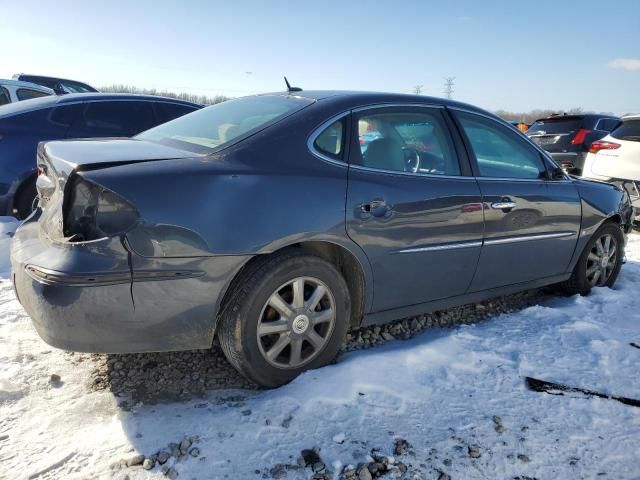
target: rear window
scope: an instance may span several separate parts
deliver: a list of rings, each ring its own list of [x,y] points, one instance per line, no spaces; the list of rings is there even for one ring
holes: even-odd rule
[[[571,118],[560,117],[554,118],[536,120],[527,131],[527,135],[534,133],[538,135],[550,134],[569,133],[580,129],[582,118],[570,117]]]
[[[241,137],[249,135],[311,104],[312,100],[299,97],[272,95],[246,97],[217,104],[192,113],[151,129],[136,136],[139,139],[165,144],[181,149],[198,153],[210,153]]]
[[[635,141],[640,142],[640,119],[630,120],[624,121],[616,128],[609,134],[614,138],[622,140]]]

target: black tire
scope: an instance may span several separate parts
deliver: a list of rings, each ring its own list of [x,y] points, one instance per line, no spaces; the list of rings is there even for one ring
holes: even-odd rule
[[[37,196],[36,183],[35,179],[29,179],[19,189],[16,194],[13,205],[14,213],[19,220],[23,220],[31,214],[33,210],[34,202]]]
[[[304,371],[324,366],[334,361],[345,341],[350,317],[350,296],[345,280],[336,268],[324,259],[294,249],[265,258],[246,270],[234,284],[220,315],[217,335],[222,349],[229,362],[243,375],[260,386],[272,388],[288,383]],[[267,308],[267,303],[274,292],[278,292],[280,287],[300,277],[320,280],[330,293],[335,311],[332,329],[326,333],[323,346],[310,356],[308,362],[299,367],[279,368],[269,363],[265,357],[263,341],[258,335],[258,328]]]
[[[619,226],[611,222],[607,222],[596,231],[585,247],[574,269],[571,277],[560,285],[566,293],[573,294],[587,295],[594,286],[612,287],[615,282],[619,274],[622,264],[624,256],[624,236]],[[615,239],[617,252],[616,251],[615,265],[610,274],[605,281],[597,285],[592,285],[589,281],[587,270],[589,262],[589,256],[598,241],[606,235],[610,235]]]

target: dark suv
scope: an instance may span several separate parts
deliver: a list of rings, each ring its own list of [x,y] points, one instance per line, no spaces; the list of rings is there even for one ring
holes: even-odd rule
[[[555,114],[549,117],[536,120],[526,132],[527,136],[551,155],[567,172],[578,175],[582,172],[586,155],[592,142],[599,140],[613,130],[620,121],[618,117],[596,114],[565,115]]]

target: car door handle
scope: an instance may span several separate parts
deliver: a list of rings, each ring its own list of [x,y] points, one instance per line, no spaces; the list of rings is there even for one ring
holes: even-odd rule
[[[512,209],[516,206],[516,202],[510,201],[503,201],[499,202],[495,202],[491,203],[491,207],[494,209],[498,209],[503,210],[508,209]]]
[[[363,213],[372,215],[376,217],[382,217],[386,215],[389,209],[385,200],[381,199],[376,199],[364,203],[360,205],[360,209]]]

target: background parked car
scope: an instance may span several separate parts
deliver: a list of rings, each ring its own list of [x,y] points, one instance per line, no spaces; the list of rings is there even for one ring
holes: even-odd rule
[[[533,141],[548,152],[567,172],[579,175],[583,169],[585,157],[592,142],[601,139],[611,131],[620,121],[619,117],[595,114],[568,115],[554,115],[536,120],[529,128],[526,133]]]
[[[98,92],[98,90],[88,84],[74,80],[70,80],[61,78],[26,74],[17,74],[12,77],[16,80],[20,80],[30,82],[50,88],[55,91],[56,94],[81,93],[85,93]]]
[[[634,201],[636,208],[640,207],[640,115],[629,115],[622,118],[620,123],[611,133],[600,140],[592,143],[591,147],[585,161],[583,177],[616,183],[623,183]]]
[[[123,94],[82,93],[59,96],[51,96],[0,106],[0,157],[2,164],[0,171],[0,215],[14,215],[22,219],[31,212],[36,193],[36,152],[39,141],[70,138],[99,137],[128,137],[198,109],[201,105],[164,97]]]
[[[33,83],[15,80],[0,79],[0,106],[6,104],[29,99],[38,98],[44,96],[54,95],[55,93],[52,89],[38,85]]]
[[[519,130],[524,133],[525,132],[529,129],[530,125],[524,122],[520,121],[509,121],[509,123]]]

